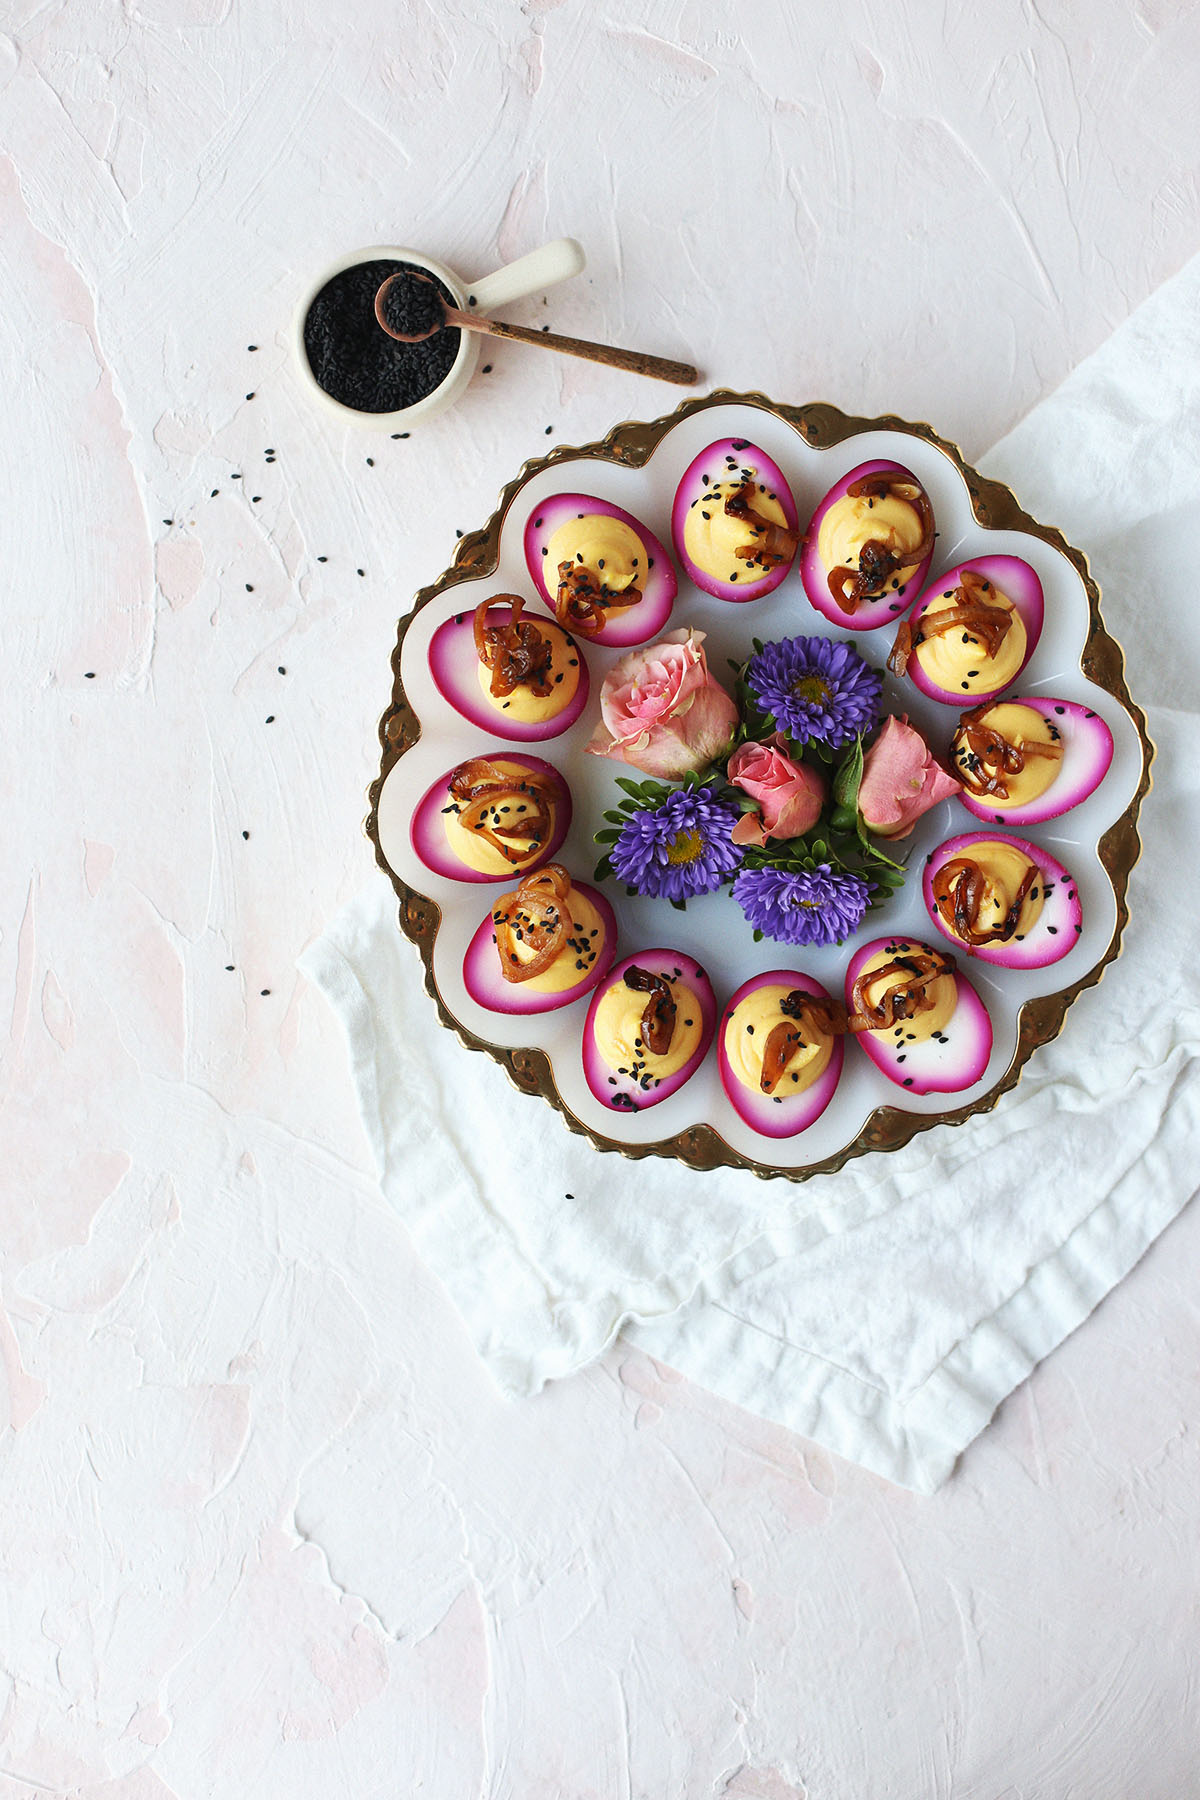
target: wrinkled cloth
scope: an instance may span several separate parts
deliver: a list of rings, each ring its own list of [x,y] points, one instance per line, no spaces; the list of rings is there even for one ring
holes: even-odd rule
[[[1154,296],[982,462],[982,470],[1011,484],[1031,511],[1088,549],[1108,628],[1126,648],[1129,681],[1158,747],[1155,789],[1141,811],[1142,857],[1129,882],[1131,924],[1122,956],[1073,1005],[1063,1036],[1039,1051],[994,1111],[798,1186],[729,1171],[700,1174],[669,1162],[633,1163],[596,1152],[547,1111],[537,1124],[537,1176],[530,1176],[526,1133],[486,1129],[519,1104],[499,1067],[430,1025],[418,956],[396,929],[394,896],[381,880],[355,901],[301,960],[345,1026],[361,1110],[386,1194],[461,1312],[481,1356],[507,1394],[524,1397],[592,1360],[620,1333],[708,1388],[914,1490],[932,1493],[1005,1397],[1087,1316],[1192,1197],[1200,1132],[1200,1005],[1185,961],[1195,937],[1194,895],[1200,891],[1200,783],[1194,751],[1200,706],[1200,632],[1188,607],[1195,494],[1200,490],[1200,258]]]

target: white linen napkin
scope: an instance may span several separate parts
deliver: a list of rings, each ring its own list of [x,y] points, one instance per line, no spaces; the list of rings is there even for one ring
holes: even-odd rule
[[[345,1025],[362,1113],[386,1194],[462,1313],[481,1355],[505,1392],[522,1397],[594,1358],[619,1332],[710,1389],[914,1490],[933,1492],[1003,1399],[1102,1299],[1192,1195],[1200,1120],[1200,1009],[1186,961],[1196,938],[1193,895],[1200,893],[1200,779],[1195,751],[1200,633],[1191,604],[1193,512],[1200,487],[1200,257],[1146,304],[984,460],[983,470],[1011,483],[1027,508],[1086,549],[1103,591],[1104,620],[1126,649],[1131,693],[1148,708],[1158,784],[1142,811],[1143,857],[1130,882],[1131,921],[1122,958],[1074,1004],[1060,1038],[1034,1055],[1017,1087],[990,1113],[798,1186],[725,1170],[703,1175],[659,1159],[637,1163],[597,1152],[540,1103],[515,1097],[501,1069],[435,1025],[417,954],[396,929],[394,897],[381,878],[300,959]]]

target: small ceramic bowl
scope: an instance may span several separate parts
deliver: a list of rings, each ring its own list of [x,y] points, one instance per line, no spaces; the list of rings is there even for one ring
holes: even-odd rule
[[[324,268],[304,291],[294,317],[291,336],[295,364],[305,389],[325,411],[344,423],[379,431],[401,431],[448,408],[461,396],[479,360],[480,334],[462,330],[457,355],[446,376],[432,392],[410,406],[386,412],[365,412],[335,399],[316,382],[305,348],[304,331],[308,312],[318,294],[334,277],[363,262],[382,261],[404,262],[425,270],[445,286],[459,310],[485,314],[497,306],[544,289],[580,272],[586,263],[583,251],[575,240],[566,238],[551,242],[469,285],[445,265],[420,252],[396,246],[375,246],[353,251]]]

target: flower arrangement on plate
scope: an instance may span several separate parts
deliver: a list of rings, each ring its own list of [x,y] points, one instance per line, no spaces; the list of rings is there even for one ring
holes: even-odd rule
[[[904,866],[884,846],[908,835],[921,815],[960,788],[906,717],[881,716],[883,676],[851,643],[806,634],[753,644],[750,657],[731,666],[731,693],[709,669],[702,632],[688,627],[620,657],[603,680],[599,723],[587,749],[636,769],[644,778],[617,777],[623,795],[594,836],[602,851],[595,878],[620,880],[631,894],[670,901],[677,908],[727,886],[761,942],[765,937],[790,946],[842,944],[904,880]]]

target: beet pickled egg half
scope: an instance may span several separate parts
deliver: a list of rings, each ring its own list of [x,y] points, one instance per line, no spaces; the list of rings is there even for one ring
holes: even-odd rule
[[[818,1118],[832,1099],[843,1067],[844,1037],[835,1027],[839,1010],[817,980],[801,972],[776,969],[750,978],[738,988],[723,1011],[718,1042],[719,1071],[726,1094],[743,1121],[759,1134],[776,1139],[798,1135]]]
[[[1003,824],[1031,825],[1055,818],[1086,800],[1097,788],[1111,766],[1114,750],[1112,731],[1093,709],[1074,702],[1043,696],[1013,697],[977,708],[963,715],[950,747],[950,763],[961,784],[960,801],[977,818]]]
[[[439,693],[463,716],[486,732],[498,732],[516,742],[543,741],[562,734],[580,717],[590,692],[587,663],[575,638],[552,621],[524,616],[525,600],[516,594],[498,594],[444,621],[434,632],[429,647],[429,669]]]
[[[923,875],[923,897],[931,919],[954,946],[982,962],[1009,969],[1036,969],[1061,960],[1073,947],[1083,927],[1077,885],[1067,869],[1044,849],[1014,835],[1002,837],[985,830],[961,834],[943,843],[927,858]]]
[[[911,605],[928,570],[935,542],[934,515],[926,492],[912,472],[896,462],[880,458],[857,466],[835,483],[816,508],[802,542],[800,570],[805,591],[812,605],[831,623],[856,630],[870,630],[895,621]]]
[[[688,466],[677,488],[672,515],[672,533],[677,556],[691,580],[706,593],[734,603],[746,603],[770,593],[784,580],[798,552],[799,524],[795,502],[780,468],[765,452],[745,439],[725,439],[712,443]]]
[[[676,570],[658,538],[639,520],[615,504],[592,496],[567,492],[540,502],[529,516],[524,535],[524,552],[530,578],[562,627],[586,639],[608,646],[627,648],[651,641],[667,624],[677,590]]]
[[[948,704],[991,701],[1016,680],[1036,648],[1044,618],[1044,593],[1037,572],[1021,558],[998,554],[970,558],[930,584],[919,597],[908,620],[901,623],[887,664],[895,675],[908,675],[926,696]]]
[[[504,1014],[532,1014],[556,1010],[586,996],[605,975],[616,950],[616,921],[610,905],[594,888],[574,882],[563,866],[553,862],[523,878],[515,889],[500,896],[471,939],[463,963],[464,986],[479,1006]]]
[[[649,949],[622,960],[596,990],[589,1007],[582,1040],[583,1072],[594,1098],[613,1111],[635,1112],[660,1103],[680,1088],[700,1066],[712,1042],[716,1021],[716,1000],[707,974],[693,958],[674,949]]]
[[[429,870],[453,880],[477,883],[500,881],[535,870],[553,858],[566,836],[572,817],[572,801],[566,781],[552,765],[527,753],[500,746],[455,766],[430,787],[415,809],[410,826],[411,843],[417,855]]]
[[[993,1036],[988,1011],[969,981],[958,972],[954,957],[919,941],[897,938],[878,938],[859,948],[846,971],[846,1007],[851,1031],[863,1051],[889,1081],[914,1094],[963,1091],[981,1078],[991,1055]]]

